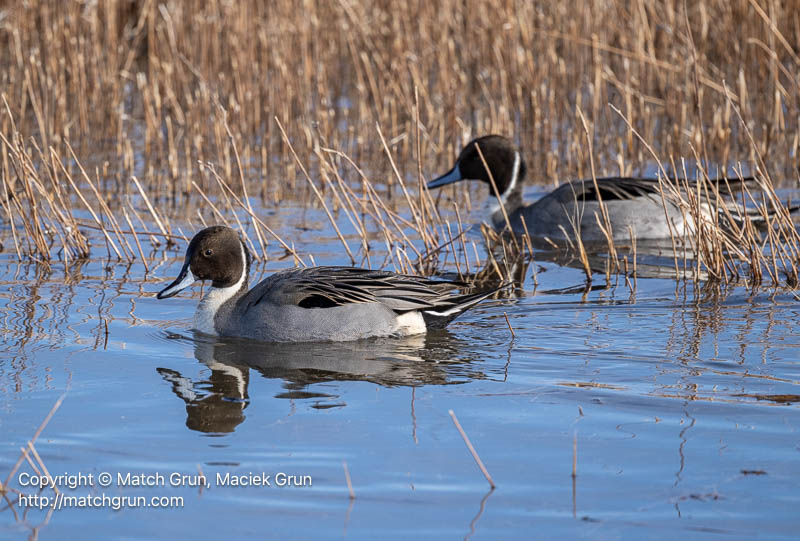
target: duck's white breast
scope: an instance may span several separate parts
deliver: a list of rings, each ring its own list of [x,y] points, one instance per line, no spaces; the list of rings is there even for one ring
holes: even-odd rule
[[[199,303],[194,318],[194,329],[210,335],[218,335],[215,323],[215,317],[220,307],[241,289],[246,279],[246,257],[242,248],[243,270],[242,274],[237,282],[232,286],[220,288],[211,286]]]

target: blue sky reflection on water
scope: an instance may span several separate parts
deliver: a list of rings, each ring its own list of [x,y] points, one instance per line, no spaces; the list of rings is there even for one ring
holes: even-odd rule
[[[67,495],[183,496],[182,509],[60,509],[39,532],[39,539],[81,537],[88,519],[98,536],[127,539],[200,535],[223,518],[233,536],[266,527],[276,537],[447,537],[495,538],[527,536],[533,527],[543,535],[596,538],[763,536],[773,539],[796,534],[800,445],[797,433],[800,372],[800,334],[796,331],[800,305],[791,293],[752,292],[735,288],[723,295],[675,288],[673,279],[639,279],[635,299],[624,285],[582,293],[568,289],[582,284],[582,272],[541,261],[535,289],[529,271],[520,296],[486,302],[455,321],[447,331],[403,340],[375,340],[346,344],[269,345],[195,337],[188,329],[199,291],[159,302],[152,295],[178,271],[182,254],[176,252],[144,281],[144,268],[91,261],[67,281],[58,266],[48,277],[6,255],[0,268],[3,337],[0,370],[0,429],[4,435],[0,464],[2,481],[38,425],[61,394],[67,397],[35,446],[51,473],[138,472],[208,476],[212,487],[80,487]],[[310,475],[311,487],[215,487],[218,475]],[[18,520],[5,510],[2,538],[26,538],[47,514],[32,508]],[[453,409],[499,487],[491,493],[447,413]],[[335,240],[314,244],[309,235],[300,247],[321,263],[343,263]],[[349,501],[342,461],[347,463],[357,498]],[[577,478],[571,477],[574,442],[577,448]],[[503,312],[507,313],[517,336],[512,341]],[[269,262],[270,271],[289,262]]]

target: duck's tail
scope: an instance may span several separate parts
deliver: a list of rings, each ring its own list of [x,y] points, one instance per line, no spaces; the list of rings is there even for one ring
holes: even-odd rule
[[[737,201],[722,202],[725,208],[721,206],[717,207],[717,211],[721,218],[725,219],[728,215],[740,228],[745,221],[749,221],[758,226],[767,226],[775,218],[782,214],[782,209],[776,208],[776,204],[782,205],[785,210],[790,214],[794,214],[800,211],[800,204],[782,203],[766,203],[765,207],[753,206],[746,206]]]
[[[746,205],[736,199],[745,198],[745,192],[752,194],[763,193],[763,187],[755,177],[751,176],[736,178],[721,178],[711,179],[712,183],[716,185],[720,195],[719,200],[711,195],[704,199],[710,208],[715,208],[725,224],[728,215],[740,227],[747,219],[757,226],[764,226],[780,213],[780,209],[776,208],[775,204],[784,205],[779,202],[767,203],[764,208],[759,207],[757,203],[753,205]],[[800,204],[792,204],[788,202],[783,206],[792,215],[800,210]],[[763,211],[766,207],[766,215]]]
[[[490,290],[485,290],[480,292],[460,295],[443,297],[437,300],[433,308],[423,309],[421,313],[427,328],[430,329],[441,329],[445,327],[454,319],[475,305],[499,291],[511,285],[511,282],[506,282]]]

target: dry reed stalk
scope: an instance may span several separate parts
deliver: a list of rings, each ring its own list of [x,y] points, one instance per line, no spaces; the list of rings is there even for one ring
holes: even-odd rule
[[[451,408],[448,412],[472,456],[479,468],[487,480],[492,489],[497,488],[491,476],[487,470],[464,430],[461,426],[453,410]]]
[[[344,211],[347,218],[353,226],[360,234],[362,242],[362,248],[367,256],[369,251],[368,235],[364,223],[359,217],[351,197],[352,191],[348,190],[345,183],[334,164],[330,161],[334,157],[329,153],[324,153],[320,150],[316,154],[325,168],[321,172],[322,179],[328,187],[339,205]],[[336,181],[336,185],[330,180],[330,176],[324,173],[327,171],[332,172]]]
[[[501,236],[501,246],[503,254],[503,265],[506,272],[505,276],[501,276],[501,278],[504,282],[513,283],[513,277],[509,266],[509,262],[511,258],[510,252],[512,252],[515,260],[521,255],[519,251],[515,250],[511,251],[507,245],[505,236]]]
[[[573,481],[577,476],[577,433],[575,433],[573,437],[573,451],[572,470],[572,474],[571,474]]]
[[[454,262],[458,276],[459,276],[459,280],[463,280],[464,272],[463,274],[460,266],[458,258],[454,256]],[[449,242],[449,245],[453,245],[455,241],[454,237],[453,237],[451,228],[449,223],[450,222],[446,223]]]
[[[396,233],[396,240],[393,240],[389,243],[400,242],[409,247],[414,251],[419,262],[423,260],[422,254],[414,245],[405,232],[406,227],[414,229],[414,224],[404,219],[389,208],[379,195],[372,184],[363,172],[350,157],[343,153],[329,149],[325,149],[325,151],[336,155],[344,159],[353,166],[361,178],[363,187],[373,211],[369,213],[378,223],[388,242],[390,231],[393,238]],[[350,189],[343,185],[349,196],[355,198],[355,196]],[[384,215],[389,219],[390,225],[380,216]],[[427,253],[431,253],[434,251],[429,248]]]
[[[135,243],[137,247],[140,256],[140,260],[145,268],[145,275],[149,274],[149,268],[147,263],[147,259],[145,256],[139,240],[139,235],[135,231],[134,227],[130,219],[127,209],[123,206],[122,208],[123,214],[129,227],[129,230],[134,238]]]
[[[222,111],[225,129],[234,152],[242,190],[244,203],[246,203],[246,210],[250,216],[259,245],[262,247],[262,253],[266,259],[266,243],[262,237],[257,223],[255,217],[247,190],[247,184],[244,177],[244,172],[236,143],[227,121],[227,113],[220,105],[219,107]]]
[[[227,180],[238,170],[242,194],[254,194],[258,185],[264,200],[305,201],[281,182],[314,157],[318,137],[348,154],[375,178],[381,150],[389,151],[394,173],[381,202],[343,198],[346,207],[393,213],[390,238],[408,251],[420,240],[429,251],[448,233],[422,178],[422,157],[433,154],[438,165],[455,150],[452,133],[517,132],[540,182],[549,183],[569,174],[642,164],[649,155],[690,156],[696,146],[701,157],[723,163],[750,158],[771,179],[765,189],[766,207],[780,214],[766,218],[773,230],[765,236],[745,223],[736,231],[719,233],[726,209],[685,239],[674,234],[673,261],[679,278],[677,246],[694,259],[694,278],[699,280],[707,265],[715,280],[737,280],[736,272],[796,280],[799,243],[791,218],[775,202],[772,180],[791,179],[800,146],[797,106],[800,95],[800,65],[794,44],[800,41],[792,3],[729,2],[668,0],[655,5],[580,1],[575,5],[477,2],[450,6],[367,3],[357,0],[310,4],[299,11],[283,0],[269,5],[259,1],[189,3],[123,2],[56,3],[34,0],[6,5],[0,39],[8,53],[0,59],[5,91],[0,131],[11,145],[0,144],[1,206],[19,258],[49,262],[57,248],[66,262],[88,256],[88,245],[72,213],[83,205],[76,191],[90,189],[82,175],[73,176],[76,186],[60,192],[56,156],[70,156],[67,140],[86,169],[101,170],[91,181],[103,197],[92,203],[104,238],[114,240],[121,258],[142,257],[123,236],[116,212],[133,176],[140,181],[139,194],[155,208],[140,231],[151,230],[149,221],[194,220],[203,196],[190,189],[200,163],[216,163]],[[678,205],[690,217],[705,196],[717,200],[713,181]],[[220,204],[227,190],[198,181],[208,199]],[[245,195],[257,242],[264,252],[266,242],[251,216],[259,212]],[[416,170],[418,192],[413,191],[396,172]],[[281,133],[268,119],[285,118],[288,133]],[[337,192],[322,195],[338,201],[345,181],[336,180]],[[367,137],[378,123],[387,140]],[[397,187],[408,191],[408,202],[392,196]],[[361,225],[362,247],[368,256],[366,223]],[[296,161],[283,141],[286,136],[295,144]],[[434,271],[437,261],[428,258],[424,272]],[[673,193],[665,174],[662,194]],[[648,140],[650,153],[632,142]],[[734,81],[735,93],[718,81]],[[580,126],[594,126],[589,139]],[[469,191],[458,195],[469,206]],[[738,115],[744,130],[733,126]]]
[[[607,272],[607,280],[609,279],[610,263],[613,260],[617,265],[615,270],[619,270],[616,250],[613,238],[613,234],[612,225],[598,185],[594,159],[594,153],[592,145],[592,141],[586,120],[580,107],[578,107],[577,111],[581,121],[584,131],[588,148],[589,162],[592,180],[601,214],[600,217],[595,215],[597,222],[607,241],[609,269]],[[600,219],[602,216],[602,224]]]
[[[32,438],[28,441],[28,445],[32,447],[35,443],[39,436],[60,406],[66,396],[67,395],[62,395],[55,403],[35,432]],[[2,486],[8,487],[10,481],[27,455],[27,451],[23,450],[23,452],[18,460],[12,468]]]
[[[420,211],[416,206],[411,198],[403,180],[400,174],[381,130],[380,125],[376,122],[376,129],[383,146],[385,152],[389,160],[393,173],[399,184],[404,195],[416,226],[416,230],[421,236],[426,248],[437,245],[437,239],[426,228],[420,215]]]
[[[461,240],[467,231],[463,231],[458,234],[458,236],[444,242],[438,246],[419,255],[417,261],[413,266],[418,269],[425,268],[424,262],[428,261],[448,247],[454,244],[456,240]]]
[[[60,491],[57,486],[43,461],[39,455],[36,449],[31,441],[27,441],[27,449],[35,458],[41,472],[47,477],[50,482],[51,486],[57,495]]]
[[[44,474],[36,462],[33,461],[30,450],[27,445],[20,447],[21,456],[23,455],[26,461],[31,468],[35,473],[37,475],[43,476]]]
[[[119,225],[111,210],[97,188],[79,162],[70,144],[66,143],[68,149],[80,171],[85,183],[90,187],[95,196],[100,207],[100,211],[108,217],[111,228],[117,238],[118,243],[126,253],[128,261],[132,261],[134,257],[130,246],[121,234]]]
[[[15,221],[13,218],[13,213],[11,207],[11,202],[8,187],[4,181],[3,184],[3,192],[2,205],[11,225],[12,237],[14,241],[14,246],[18,259],[22,261],[22,254],[20,249],[18,236],[17,234]]]
[[[344,248],[352,263],[357,262],[351,251],[328,207],[325,201],[300,160],[291,142],[278,118],[274,116],[274,119],[277,124],[286,144],[300,169],[320,202]]]
[[[525,218],[521,214],[520,218],[523,226],[524,234],[523,239],[527,248],[529,255],[531,263],[532,272],[532,276],[534,287],[538,287],[538,279],[534,251],[530,234],[527,225]]]
[[[194,181],[191,181],[191,185],[200,195],[205,202],[211,209],[218,219],[227,226],[230,226],[230,223],[224,215],[219,211],[217,207],[198,184]]]
[[[506,312],[503,312],[507,325],[510,331],[512,336],[512,340],[515,339],[515,333],[510,321]]]
[[[575,237],[575,244],[571,246],[577,251],[578,257],[585,275],[586,277],[587,284],[592,283],[592,270],[588,258],[588,254],[586,250],[580,234],[579,227],[573,217],[568,217]],[[569,240],[569,236],[565,228],[560,225],[560,227],[565,239]]]
[[[346,482],[348,489],[349,497],[350,501],[355,499],[355,495],[346,461],[342,462],[345,475]]]
[[[635,235],[631,226],[629,226],[629,234],[631,243],[632,267],[633,265],[634,290],[637,288],[638,284],[637,259],[638,261],[637,244]]]
[[[161,232],[166,238],[167,230],[161,220],[158,214],[151,203],[149,198],[140,183],[136,176],[131,176],[131,180],[133,181],[137,188],[140,194],[156,224]]]
[[[222,188],[226,196],[234,200],[234,202],[248,214],[252,220],[255,228],[261,227],[268,233],[289,253],[303,266],[307,266],[303,260],[293,247],[291,247],[275,232],[260,219],[255,214],[250,207],[244,204],[225,181],[220,177],[212,167],[208,167],[208,169]],[[237,221],[240,231],[252,247],[252,243],[244,230],[235,213],[232,214]],[[207,197],[203,194],[204,199],[210,204],[217,215],[224,220],[221,213],[216,209]],[[264,260],[267,258],[266,247],[266,242],[262,246]],[[192,182],[194,187],[202,192],[197,184]],[[252,255],[257,256],[255,250]],[[225,220],[226,225],[230,224]]]
[[[223,195],[226,208],[230,210],[230,214],[235,222],[245,244],[249,246],[249,250],[254,257],[258,258],[258,252],[248,234],[237,213],[233,211],[233,207],[230,200],[233,199],[238,203],[240,207],[252,217],[254,216],[246,204],[242,201],[222,178],[211,164],[206,164],[207,168],[222,190]],[[266,246],[262,245],[262,252],[266,255]]]
[[[67,170],[59,159],[58,163],[65,177],[68,181],[74,192],[92,217],[98,228],[103,234],[107,242],[117,255],[118,259],[122,259],[121,255],[119,251],[110,236],[106,228],[94,210],[85,198]],[[52,148],[50,152],[54,152]]]
[[[461,248],[464,255],[464,259],[466,268],[466,273],[471,274],[469,261],[469,257],[464,238],[465,230],[464,230],[458,206],[454,204],[454,212],[455,210],[458,226],[458,237],[457,237],[460,241]]]
[[[395,232],[399,233],[398,238],[403,242],[409,246],[419,255],[420,253],[405,232],[405,228],[400,226],[410,227],[413,229],[412,225],[400,215],[392,211],[380,197],[372,186],[370,182],[366,180],[367,191],[370,203],[376,212],[381,212],[388,218]]]

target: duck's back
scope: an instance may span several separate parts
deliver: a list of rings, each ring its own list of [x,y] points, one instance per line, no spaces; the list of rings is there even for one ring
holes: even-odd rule
[[[520,208],[511,218],[516,232],[524,232],[521,222],[523,218],[530,234],[537,237],[548,237],[554,240],[575,239],[575,228],[579,227],[582,240],[590,242],[607,240],[600,223],[605,227],[597,192],[598,187],[611,225],[613,240],[622,241],[630,239],[630,228],[637,239],[661,239],[670,237],[670,228],[667,224],[665,207],[672,223],[672,229],[677,234],[683,234],[683,217],[679,209],[667,200],[663,202],[656,183],[642,179],[600,178],[596,189],[593,180],[582,180],[566,183],[532,204]]]
[[[219,334],[225,336],[236,336],[271,342],[332,341],[345,341],[358,339],[367,336],[389,336],[397,331],[397,316],[392,310],[382,304],[374,302],[362,302],[334,305],[321,296],[317,298],[298,292],[297,281],[304,269],[294,269],[275,273],[226,306],[221,307],[216,317],[216,327]]]

